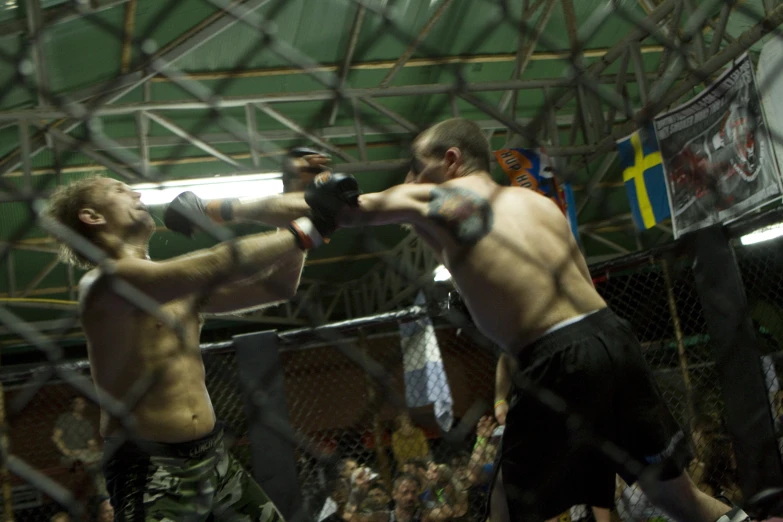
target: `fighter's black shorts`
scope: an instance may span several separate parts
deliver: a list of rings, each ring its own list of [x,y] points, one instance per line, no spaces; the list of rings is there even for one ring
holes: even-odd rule
[[[678,477],[690,459],[687,441],[665,404],[628,323],[606,308],[552,332],[520,350],[518,357],[520,372],[514,376],[514,388],[495,470],[501,469],[512,521],[554,517],[576,504],[608,508],[614,506],[615,474],[619,474],[631,485],[643,472],[653,474],[661,481]]]

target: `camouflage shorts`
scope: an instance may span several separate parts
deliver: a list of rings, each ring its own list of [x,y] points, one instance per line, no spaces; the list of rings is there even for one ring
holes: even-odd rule
[[[145,451],[133,444],[126,443],[113,450],[104,465],[107,486],[115,512],[115,521],[128,522],[197,522],[206,521],[211,513],[215,521],[252,522],[283,522],[282,516],[263,490],[226,449],[221,431],[217,430],[214,434],[186,445],[153,445],[154,451]]]

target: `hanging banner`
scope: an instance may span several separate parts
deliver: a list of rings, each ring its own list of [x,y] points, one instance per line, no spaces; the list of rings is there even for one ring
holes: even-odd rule
[[[579,241],[579,237],[573,191],[570,183],[559,183],[555,177],[555,171],[552,160],[543,149],[530,149],[515,148],[511,149],[501,149],[494,152],[496,159],[509,179],[512,186],[528,188],[537,192],[553,200],[559,206],[566,216],[575,238]]]
[[[757,83],[762,105],[772,140],[772,146],[777,160],[778,176],[783,170],[783,75],[779,74],[783,66],[783,38],[772,38],[762,47],[757,64]]]
[[[690,101],[671,111],[655,118],[654,123],[666,175],[675,238],[687,232],[718,223],[726,223],[767,202],[781,194],[780,179],[776,171],[769,133],[762,114],[751,62],[746,53],[714,83]]]

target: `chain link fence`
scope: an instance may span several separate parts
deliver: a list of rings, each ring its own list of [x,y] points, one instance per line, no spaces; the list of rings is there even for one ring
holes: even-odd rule
[[[433,334],[442,357],[447,384],[437,382],[451,392],[455,423],[469,417],[472,428],[460,441],[444,437],[437,424],[432,406],[404,410],[386,400],[382,390],[363,366],[329,343],[281,348],[281,360],[290,422],[295,431],[319,448],[319,458],[307,444],[296,446],[297,470],[307,515],[318,520],[336,511],[340,516],[369,515],[388,509],[394,477],[409,471],[417,474],[424,485],[422,495],[429,508],[449,506],[448,520],[484,520],[488,476],[486,468],[495,456],[491,446],[497,443],[494,419],[476,422],[475,405],[484,405],[479,414],[491,417],[498,350],[476,343],[470,333],[455,328],[436,316]],[[710,343],[688,259],[661,255],[633,265],[601,265],[592,272],[598,290],[616,312],[631,323],[668,406],[689,435],[693,456],[690,472],[701,489],[739,504],[742,500]],[[19,378],[5,384],[5,399],[9,413],[9,444],[15,454],[87,503],[97,487],[89,465],[73,465],[61,454],[52,438],[60,417],[73,408],[74,390],[65,383],[44,385],[27,403],[30,382]],[[777,292],[780,283],[773,244],[736,250],[764,352],[772,362],[767,371],[779,373],[780,353],[775,336],[783,323],[779,320]],[[204,351],[207,383],[217,416],[226,423],[235,456],[247,467],[251,465],[247,421],[237,380],[237,359],[232,347]],[[361,353],[380,364],[390,376],[395,393],[405,397],[404,356],[399,330],[369,324],[360,338],[350,337]],[[42,520],[63,507],[16,476],[11,481],[17,521]],[[636,485],[624,484],[618,476],[617,509],[623,520],[636,520],[633,516],[664,517],[661,512],[652,508]],[[780,408],[776,376],[769,375],[771,407]],[[90,403],[84,416],[97,428],[97,408]],[[420,346],[412,348],[416,354],[425,356]],[[431,344],[431,335],[418,340]],[[338,465],[327,456],[340,456]],[[485,438],[490,449],[481,446]]]
[[[544,30],[556,1],[514,2],[485,0],[487,19],[468,27],[466,50],[478,49],[499,29],[522,37],[510,79],[476,83],[462,60],[441,63],[442,81],[431,86],[389,86],[411,56],[440,61],[444,50],[424,39],[450,1],[445,0],[417,35],[397,18],[400,2],[353,1],[356,28],[364,18],[373,20],[378,34],[407,48],[378,86],[353,87],[347,80],[354,50],[358,59],[374,45],[375,37],[357,49],[357,29],[342,67],[325,67],[280,34],[274,22],[287,2],[207,0],[211,13],[194,33],[167,43],[155,41],[156,23],[133,35],[98,13],[100,6],[82,2],[59,8],[58,17],[79,17],[91,31],[124,37],[137,59],[132,71],[73,95],[47,87],[42,46],[52,29],[35,0],[25,2],[29,33],[17,50],[0,49],[0,58],[14,73],[0,91],[0,102],[20,89],[38,101],[40,110],[0,111],[0,119],[18,127],[19,147],[0,159],[0,195],[4,203],[21,202],[26,210],[0,246],[0,259],[7,260],[15,244],[32,232],[51,235],[106,272],[110,290],[186,344],[187,331],[152,298],[113,273],[113,261],[84,235],[43,215],[46,199],[57,185],[70,183],[97,168],[129,183],[180,178],[195,146],[239,171],[278,170],[287,148],[312,142],[344,161],[338,168],[346,172],[400,168],[409,161],[397,157],[376,163],[361,161],[374,143],[364,141],[365,128],[387,137],[403,134],[405,143],[449,106],[454,114],[486,115],[495,122],[486,132],[506,131],[532,145],[554,145],[549,151],[558,156],[557,111],[579,100],[572,141],[559,154],[578,158],[561,171],[567,180],[614,148],[614,141],[704,82],[783,21],[782,7],[769,8],[765,16],[737,1],[688,10],[688,23],[678,31],[679,15],[690,2],[653,2],[646,18],[628,2],[602,2],[578,28],[572,2],[564,2],[569,50],[561,59],[569,74],[562,79],[520,80],[535,48],[562,55],[560,43]],[[422,504],[439,520],[482,520],[497,430],[491,417],[497,351],[467,324],[450,322],[451,315],[433,313],[428,348],[436,338],[456,427],[446,432],[434,420],[431,408],[405,409],[407,357],[432,356],[423,346],[402,348],[399,331],[369,324],[351,341],[338,329],[320,335],[320,344],[301,350],[286,346],[280,354],[299,481],[305,499],[293,520],[317,519],[330,512],[347,520],[387,512],[395,478],[405,471],[419,478]],[[103,487],[96,465],[99,452],[97,403],[126,423],[124,435],[133,441],[133,401],[118,402],[90,383],[85,365],[64,364],[63,342],[77,315],[72,309],[65,323],[43,335],[22,314],[0,305],[0,324],[42,352],[50,364],[4,381],[5,408],[1,474],[5,517],[23,521],[49,520],[58,511],[69,511],[75,518],[94,517]],[[694,455],[691,472],[703,490],[741,502],[705,323],[687,260],[653,258],[642,267],[604,266],[594,274],[599,291],[619,315],[631,322],[670,409],[690,435]],[[225,422],[233,454],[248,469],[251,443],[232,349],[205,352],[206,381],[217,416]],[[777,287],[775,255],[762,249],[739,253],[759,335],[769,346],[768,374],[776,373]],[[179,68],[176,60],[236,24],[255,38],[236,52],[234,72],[207,83]],[[262,52],[307,76],[311,90],[235,97],[232,90],[242,70]],[[630,94],[619,77],[600,76],[613,62],[642,60],[625,47],[650,39],[664,47],[655,84]],[[183,139],[162,158],[151,155],[141,130],[139,153],[132,153],[110,129],[134,119],[143,130],[151,119]],[[631,32],[596,60],[582,56],[601,26],[611,20],[623,23]],[[121,99],[154,77],[180,89],[188,102],[150,100],[148,90],[139,105]],[[433,96],[414,122],[374,100],[394,96]],[[343,124],[355,127],[357,158],[345,151],[355,144],[320,137],[337,111]],[[753,20],[741,38],[730,38],[721,51],[726,18],[734,10]],[[313,116],[296,120],[275,109],[276,103],[325,103]],[[235,258],[239,248],[230,229],[193,218],[213,241],[226,241]],[[519,90],[535,91],[537,113],[523,125],[516,117]],[[256,108],[292,132],[282,138],[260,132],[255,122]],[[293,299],[312,328],[324,324],[323,314],[302,294]],[[50,173],[33,176],[31,159],[49,147],[57,156]],[[204,136],[219,131],[243,146],[241,154],[213,147]],[[618,497],[630,511],[644,503],[633,485],[618,484]],[[422,287],[421,276],[393,259],[383,259],[406,283]],[[200,109],[184,129],[157,112]],[[161,24],[178,13],[182,0],[162,2],[157,16]],[[154,387],[160,376],[144,374],[134,392],[139,400]],[[707,61],[702,34],[705,27],[713,27],[716,53]],[[77,455],[62,442],[67,432],[80,434]],[[385,247],[366,229],[361,241],[378,252]],[[771,407],[781,405],[770,378]],[[446,392],[442,384],[427,393]]]

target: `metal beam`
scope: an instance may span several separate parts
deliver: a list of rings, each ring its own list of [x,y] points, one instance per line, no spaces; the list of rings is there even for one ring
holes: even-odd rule
[[[65,94],[69,99],[82,100],[117,90],[123,90],[129,87],[134,88],[156,75],[155,69],[151,66],[157,59],[167,63],[172,63],[200,47],[240,21],[234,15],[224,11],[218,11],[200,22],[196,26],[177,38],[173,43],[157,52],[133,72],[74,91],[70,91]],[[238,4],[248,11],[256,11],[270,0],[245,0]]]
[[[276,121],[300,135],[308,139],[319,146],[348,162],[353,162],[358,161],[354,157],[344,152],[325,140],[312,133],[278,111],[266,104],[261,103],[257,103],[256,106],[263,112]]]
[[[16,277],[14,261],[14,254],[11,250],[6,257],[7,271],[8,295],[10,297],[16,297]]]
[[[252,142],[258,139],[258,130],[256,118],[256,113],[255,105],[251,104],[246,104],[245,107],[246,122],[248,127],[248,134]],[[254,167],[260,167],[260,155],[255,147],[250,147],[251,160]],[[215,142],[206,137],[204,138],[213,143]],[[231,139],[237,139],[232,136],[231,135]]]
[[[453,0],[442,0],[441,4],[425,24],[419,33],[409,45],[379,84],[379,87],[386,88],[415,52],[419,45],[423,42],[434,27],[437,22],[447,10],[449,6],[453,3]]]
[[[112,159],[94,150],[90,144],[79,141],[67,134],[55,128],[51,128],[49,132],[52,136],[73,150],[77,150],[81,152],[109,170],[119,175],[129,181],[134,181],[139,179],[138,175]]]
[[[610,48],[601,60],[594,63],[587,67],[585,74],[593,77],[597,77],[621,56],[631,43],[641,41],[649,35],[646,29],[639,27],[634,27],[624,38]],[[666,18],[673,9],[677,0],[664,0],[645,20],[651,24],[657,24]],[[570,78],[568,88],[555,97],[553,104],[556,111],[562,108],[576,95],[576,91],[573,87],[577,80]],[[530,130],[535,130],[542,125],[546,117],[546,111],[541,110],[536,118],[526,127]]]
[[[121,74],[127,74],[130,70],[132,55],[132,46],[134,37],[137,2],[137,0],[129,0],[126,5],[123,29],[123,40],[121,54]]]
[[[640,99],[643,106],[648,102],[648,90],[647,79],[641,54],[638,43],[632,43],[629,47],[630,56],[633,64],[637,87],[639,90]]]
[[[624,254],[629,254],[630,250],[627,249],[610,240],[607,239],[595,233],[589,232],[584,232],[584,234],[592,239],[605,245],[609,247],[617,252]]]
[[[703,33],[701,29],[704,25],[703,21],[699,26],[699,30],[694,33],[695,43],[692,47],[694,50],[697,60],[698,65],[703,64],[706,59],[706,48]],[[691,20],[696,16],[697,6],[695,0],[683,0],[687,20]],[[685,43],[689,43],[687,40]]]
[[[717,54],[709,59],[697,70],[688,76],[675,87],[665,92],[660,99],[653,99],[650,104],[637,113],[634,119],[616,129],[612,134],[601,141],[596,147],[595,151],[586,157],[578,160],[572,167],[581,168],[585,163],[614,149],[616,145],[616,140],[634,131],[637,127],[637,122],[646,121],[670,105],[678,102],[681,98],[690,94],[691,90],[743,53],[762,38],[768,34],[775,31],[783,22],[783,3],[768,15],[740,35],[733,43],[726,46]]]
[[[500,53],[494,54],[461,55],[419,58],[412,58],[406,63],[405,68],[426,67],[441,67],[450,65],[492,64],[516,62],[517,53]],[[296,67],[276,67],[260,69],[237,71],[218,71],[188,72],[190,79],[201,81],[207,81],[231,79],[233,80],[288,75],[301,75],[307,73],[300,68]],[[397,60],[379,60],[351,64],[350,71],[364,71],[385,70],[391,68]],[[560,61],[568,59],[571,55],[569,51],[544,51],[532,53],[531,61]],[[582,50],[585,58],[603,58],[611,50],[608,48],[593,48]],[[641,48],[643,54],[664,52],[666,48],[661,45],[646,45]],[[321,72],[340,72],[340,64],[322,65],[317,69]],[[150,80],[154,83],[167,83],[171,81],[164,76],[156,76]]]
[[[171,132],[187,141],[189,143],[237,169],[246,170],[245,166],[218,150],[196,136],[183,129],[168,119],[152,112],[145,112],[144,114],[151,120],[157,123]]]
[[[519,80],[527,67],[540,37],[554,10],[557,0],[548,0],[531,34],[525,41],[523,31],[519,31],[520,36],[519,49],[516,57],[514,69],[511,76],[511,80]],[[505,112],[510,104],[512,105],[512,118],[516,118],[516,108],[517,90],[509,90],[504,93],[498,107],[500,112]],[[522,16],[522,23],[526,28],[526,17]],[[487,137],[488,141],[492,136],[491,131]]]
[[[178,59],[192,51],[207,41],[234,25],[238,20],[234,17],[226,13],[216,13],[203,21],[176,41],[176,43],[160,51],[151,57],[152,61],[162,57],[169,61]],[[95,85],[75,96],[71,93],[64,95],[64,99],[81,99],[91,97],[91,103],[112,104],[156,74],[147,70],[148,62],[140,71],[121,76],[112,80]],[[0,161],[0,176],[16,168],[20,162],[20,153],[18,148],[5,156]],[[82,124],[83,120],[70,118],[71,114],[61,111],[59,115],[54,118],[67,118],[54,124],[66,134]],[[35,156],[44,150],[44,134],[39,134],[33,141],[31,148],[30,157]],[[247,9],[256,10],[269,0],[246,0]],[[89,93],[96,93],[92,98]]]
[[[614,161],[617,156],[617,152],[613,152],[606,155],[602,162],[595,173],[588,182],[585,189],[585,194],[577,206],[577,216],[579,216],[586,206],[591,197],[593,196],[600,185],[602,180],[608,172]]]
[[[351,64],[366,13],[366,7],[361,4],[357,6],[357,12],[353,22],[348,44],[340,69],[340,75],[338,87],[338,92],[344,87],[349,73],[351,70]],[[338,97],[333,104],[331,113],[329,119],[329,126],[335,125],[336,120],[339,109],[340,101]]]
[[[386,116],[404,127],[409,132],[414,134],[420,132],[420,127],[394,111],[375,101],[370,97],[364,96],[358,97],[362,103],[372,108],[379,113]]]
[[[95,14],[104,10],[121,5],[129,0],[91,0],[90,2],[70,3],[66,3],[42,11],[42,21],[47,27],[77,19],[81,19],[88,14]],[[23,35],[27,33],[26,20],[11,20],[0,23],[0,39],[15,37]]]
[[[44,35],[40,0],[25,0],[25,4],[26,16],[29,34],[31,41],[31,56],[35,72],[36,88],[39,107],[48,105],[49,92],[51,92],[48,71],[48,67],[43,44]]]
[[[734,0],[730,0],[723,4],[716,27],[714,31],[709,50],[709,56],[712,57],[719,51],[721,42],[725,33],[730,14],[733,8]]]
[[[626,50],[623,54],[619,66],[615,86],[615,92],[621,95],[624,95],[625,87],[630,55],[630,51]],[[605,120],[605,127],[604,132],[611,133],[615,122],[617,108],[613,106],[609,106],[608,114]],[[622,96],[627,100],[627,96]],[[627,104],[631,104],[629,100]]]
[[[367,150],[364,137],[364,132],[361,117],[361,112],[356,99],[351,99],[351,108],[354,121],[354,125],[357,142],[357,146],[359,153],[359,159],[362,161],[367,161]]]
[[[30,293],[30,292],[37,288],[40,283],[58,266],[60,262],[59,258],[56,255],[35,277],[28,285],[22,293],[20,297],[25,299]]]
[[[318,90],[296,93],[276,93],[231,97],[214,97],[208,102],[196,100],[175,100],[137,103],[104,105],[93,109],[92,116],[112,116],[130,114],[141,111],[165,111],[206,110],[242,107],[248,103],[268,104],[313,101],[328,101],[333,99],[335,93],[330,90]],[[420,84],[385,88],[346,89],[342,92],[345,98],[359,98],[362,102],[395,120],[399,124],[409,125],[418,130],[418,126],[379,104],[375,98],[438,95],[449,95],[454,89],[454,84]],[[507,80],[469,83],[463,86],[463,92],[472,93],[514,90],[536,90],[546,88],[569,86],[573,87],[573,80],[566,78],[548,78],[550,79]],[[0,112],[0,121],[11,121],[22,119],[42,121],[68,117],[68,112],[54,108],[52,109],[19,109]],[[616,82],[616,75],[605,75],[596,79],[601,83],[612,85]],[[594,85],[587,88],[595,89]]]

